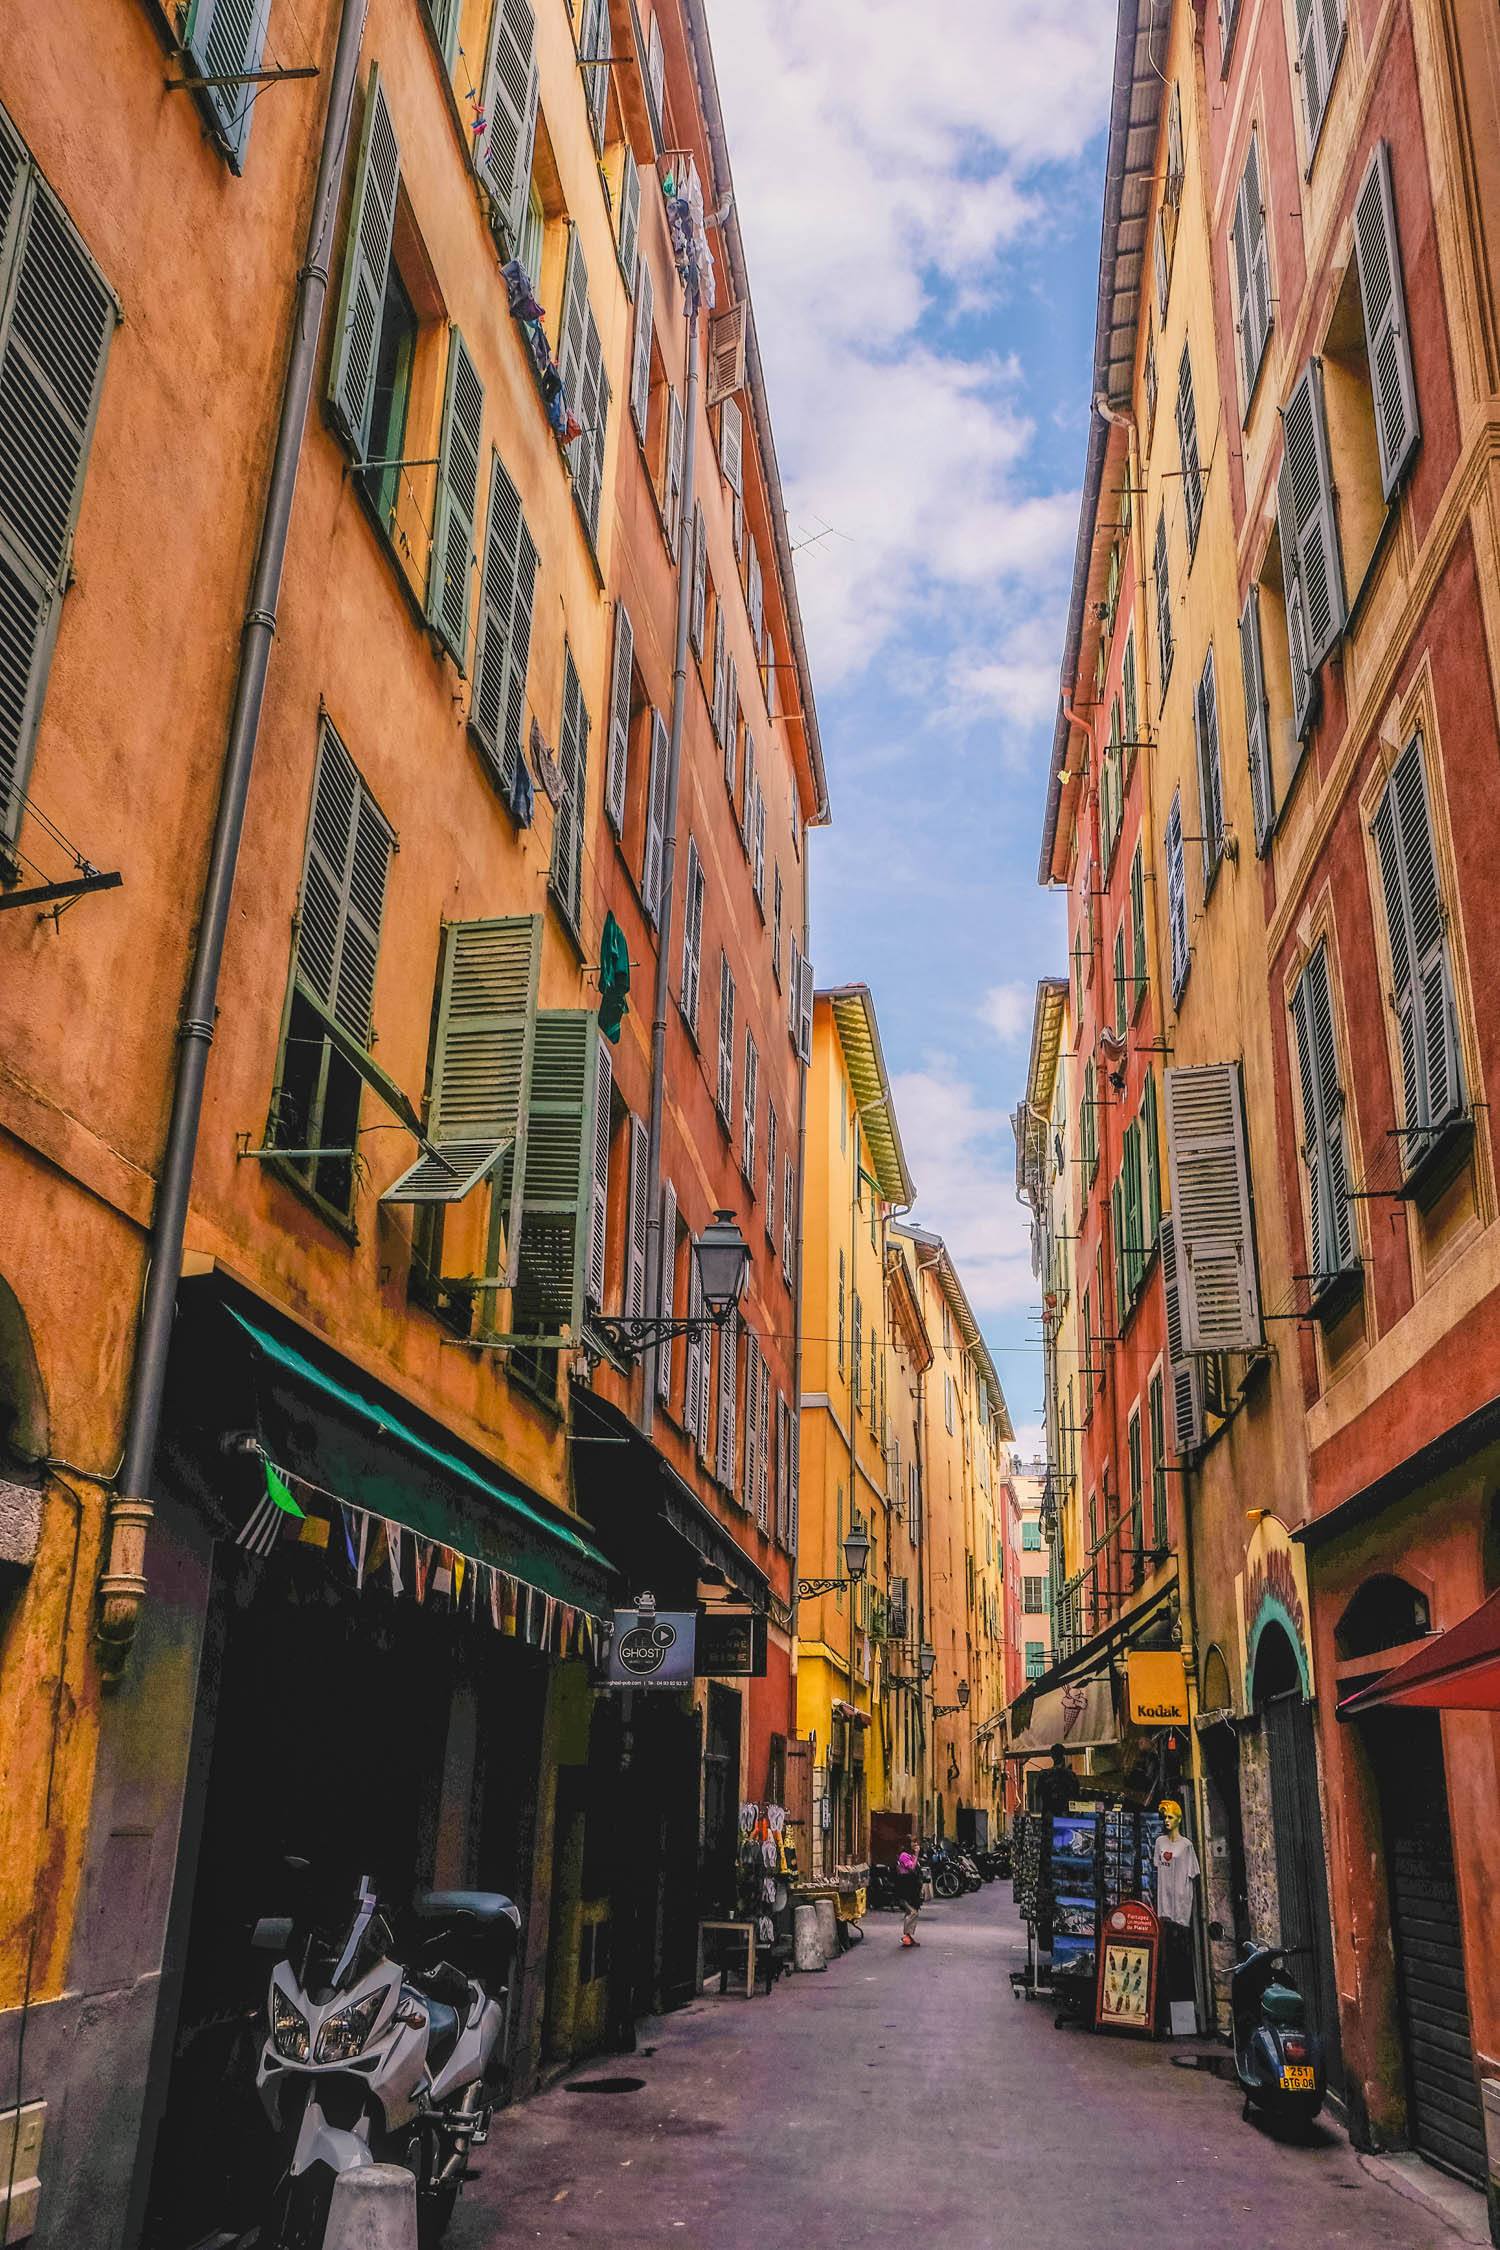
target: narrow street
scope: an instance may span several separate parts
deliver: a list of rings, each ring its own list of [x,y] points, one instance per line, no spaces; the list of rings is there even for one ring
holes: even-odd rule
[[[709,1998],[645,2027],[638,2056],[601,2059],[500,2120],[449,2235],[450,2250],[487,2250],[504,2243],[638,2245],[685,2240],[695,2250],[741,2250],[774,2238],[809,2250],[931,2243],[955,2250],[1024,2243],[1027,2250],[1124,2250],[1153,2235],[1229,2249],[1357,2243],[1364,2250],[1449,2250],[1464,2237],[1360,2163],[1337,2127],[1319,2127],[1308,2145],[1285,2144],[1242,2122],[1236,2092],[1213,2077],[1174,2069],[1169,2048],[1055,2029],[1050,2009],[1012,2000],[1007,1971],[1022,1958],[1022,1931],[1004,1883],[924,1913],[919,1951],[903,1955],[895,1916],[871,1915],[865,1942],[820,1976],[782,1980],[767,2001]],[[567,2087],[619,2074],[644,2081],[634,2092],[580,2094]]]

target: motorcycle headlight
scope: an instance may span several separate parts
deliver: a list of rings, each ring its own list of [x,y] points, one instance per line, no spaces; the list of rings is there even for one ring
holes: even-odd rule
[[[307,2061],[309,2054],[309,2026],[306,2018],[279,1987],[272,1986],[270,2012],[272,2045],[279,2056],[295,2061]]]
[[[322,2024],[317,2037],[316,2061],[326,2063],[348,2060],[361,2052],[380,2012],[385,1995],[383,1991],[377,1991],[364,1999],[336,2011]]]

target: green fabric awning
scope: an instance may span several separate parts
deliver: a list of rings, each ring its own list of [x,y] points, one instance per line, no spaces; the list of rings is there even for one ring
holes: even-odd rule
[[[440,1542],[596,1617],[610,1616],[613,1567],[600,1549],[560,1513],[504,1484],[478,1461],[445,1445],[440,1425],[424,1435],[416,1413],[348,1379],[359,1372],[340,1360],[331,1367],[279,1329],[228,1305],[224,1308],[254,1352],[264,1440],[279,1465],[339,1498],[392,1520],[422,1538]]]

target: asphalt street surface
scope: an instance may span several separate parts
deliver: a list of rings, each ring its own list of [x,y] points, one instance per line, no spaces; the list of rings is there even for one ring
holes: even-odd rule
[[[707,1998],[644,2027],[637,2055],[593,2059],[545,2094],[500,2116],[448,2236],[449,2250],[493,2250],[512,2243],[733,2250],[789,2243],[799,2250],[987,2250],[1002,2244],[1020,2250],[1287,2250],[1291,2245],[1358,2245],[1360,2250],[1455,2250],[1462,2237],[1355,2153],[1334,2124],[1298,2145],[1243,2121],[1234,2086],[1171,2064],[1172,2047],[1055,2027],[1050,2007],[1012,1999],[1008,1971],[1022,1960],[1022,1931],[1002,1882],[970,1898],[924,1910],[918,1949],[900,1949],[898,1916],[871,1914],[865,1942],[820,1974],[782,1979],[767,1999]],[[632,2092],[573,2092],[569,2086],[614,2075],[644,2081]]]

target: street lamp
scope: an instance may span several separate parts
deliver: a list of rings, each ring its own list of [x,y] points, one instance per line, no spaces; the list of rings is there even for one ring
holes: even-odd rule
[[[742,1298],[748,1281],[751,1251],[732,1212],[720,1209],[693,1248],[704,1313],[677,1319],[661,1316],[592,1316],[588,1325],[614,1353],[628,1364],[644,1349],[670,1341],[674,1337],[721,1327]]]
[[[971,1697],[971,1688],[967,1680],[959,1680],[955,1692],[957,1701],[946,1705],[935,1703],[933,1707],[933,1718],[953,1715],[967,1708]]]
[[[936,1662],[936,1652],[931,1643],[923,1642],[919,1648],[918,1661],[921,1678],[925,1681],[930,1681],[934,1673]]]
[[[871,1551],[872,1542],[860,1518],[856,1515],[842,1543],[842,1550],[846,1575],[797,1579],[797,1599],[811,1598],[859,1584],[865,1577]]]

